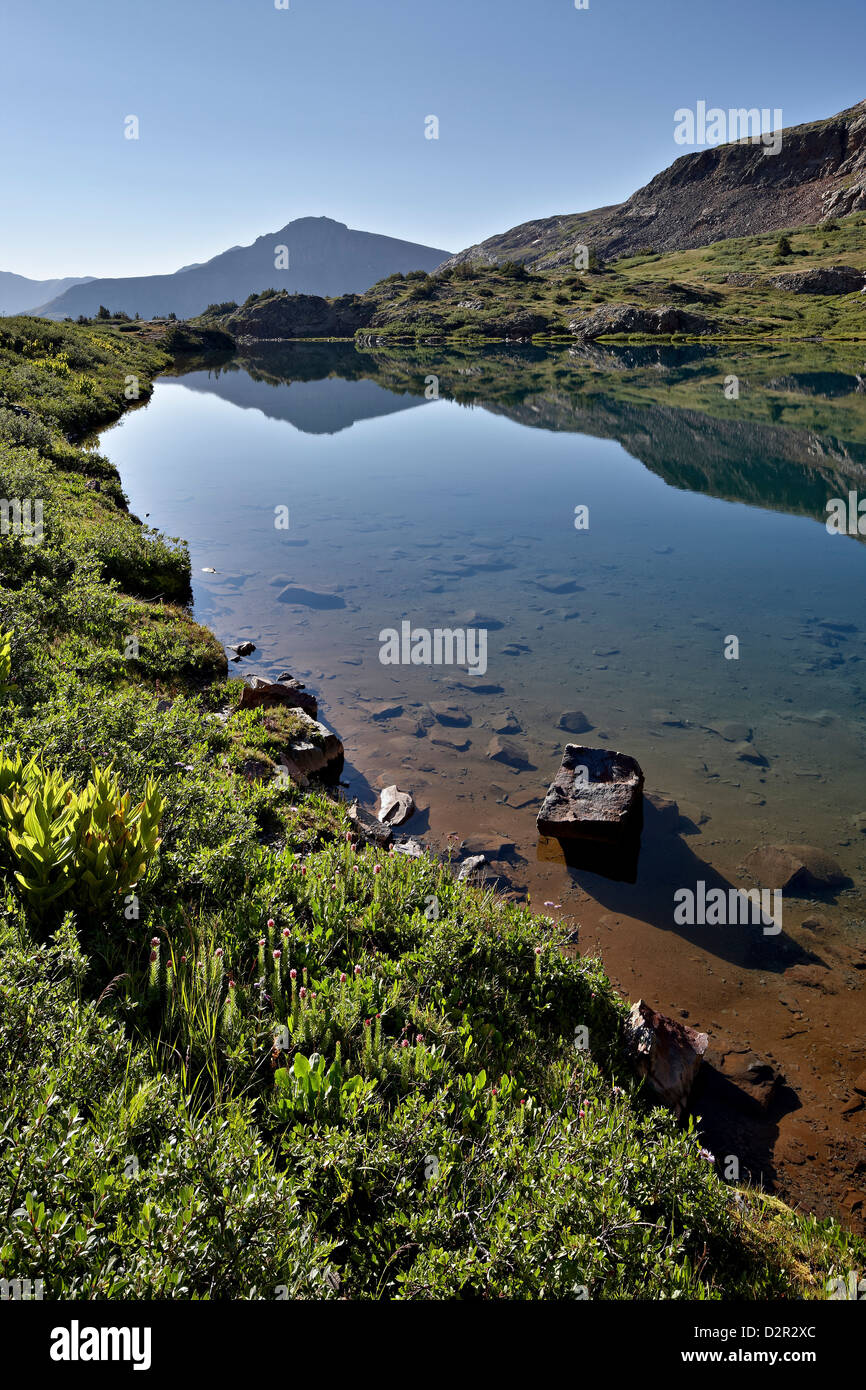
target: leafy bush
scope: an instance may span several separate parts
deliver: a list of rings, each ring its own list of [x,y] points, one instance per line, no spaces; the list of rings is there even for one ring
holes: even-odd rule
[[[0,1074],[0,1204],[7,1215],[0,1238],[0,1275],[5,1278],[42,1276],[47,1299],[237,1298],[252,1299],[335,1297],[330,1245],[303,1210],[292,1176],[279,1170],[246,1101],[216,1103],[204,1114],[189,1108],[177,1076],[154,1074],[145,1051],[130,1049],[122,1028],[78,996],[88,967],[67,924],[48,947],[20,946],[11,924],[0,928],[0,1051],[6,1060]]]
[[[59,898],[93,916],[111,914],[122,894],[139,881],[159,845],[158,820],[165,806],[152,780],[147,783],[143,800],[134,806],[128,794],[120,792],[117,778],[109,770],[94,768],[92,779],[79,794],[57,771],[47,772],[35,759],[23,764],[20,754],[14,759],[0,757],[0,853],[12,872],[19,893],[37,921],[42,921]]]
[[[12,634],[4,631],[0,626],[0,698],[10,695],[15,687],[12,678]]]

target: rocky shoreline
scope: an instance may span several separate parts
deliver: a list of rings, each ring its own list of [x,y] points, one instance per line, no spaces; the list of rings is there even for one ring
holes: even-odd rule
[[[717,1163],[720,1171],[779,1192],[783,1198],[827,1215],[834,1211],[856,1230],[866,1230],[866,1207],[857,1193],[858,1165],[828,1186],[826,1169],[817,1164],[812,1180],[804,1173],[794,1187],[777,1171],[776,1154],[780,1120],[799,1110],[798,1082],[774,1056],[775,1048],[751,1044],[754,1030],[722,1027],[709,1010],[698,1025],[688,1021],[693,1010],[674,1007],[669,1014],[642,996],[653,989],[638,973],[632,983],[638,996],[632,1006],[625,1040],[633,1070],[683,1122],[691,1115],[699,1124],[707,1152]],[[515,841],[483,833],[449,837],[442,848],[430,842],[429,829],[413,832],[411,822],[417,808],[413,792],[388,782],[380,788],[375,808],[354,798],[349,810],[357,842],[414,858],[430,855],[447,865],[458,880],[517,901],[525,901],[528,893],[514,878]],[[296,742],[290,743],[284,759],[293,781],[306,789],[312,779],[338,790],[346,754],[342,740],[317,720],[318,701],[286,671],[278,682],[247,674],[245,682],[255,703],[282,704],[300,712],[329,744],[305,763]],[[848,882],[834,859],[814,846],[759,845],[746,859],[756,882],[779,881],[787,893],[823,892]],[[650,835],[676,836],[684,821],[677,803],[653,790],[644,792],[639,768],[627,808],[634,815],[634,786],[640,786]],[[433,727],[460,735],[462,709],[455,702],[440,702],[439,710],[431,709]],[[866,1072],[855,1081],[855,1093],[842,1109],[846,1119],[866,1109]],[[391,702],[367,713],[378,728],[402,716],[403,706]],[[581,926],[572,931],[568,951],[587,950],[582,938],[589,935],[581,913]],[[585,727],[587,721],[580,711],[565,711],[560,722],[564,729]],[[629,850],[629,816],[624,839],[612,851],[620,867]],[[817,968],[806,963],[798,967],[806,984],[820,991],[821,981],[809,974]],[[562,761],[572,781],[575,745],[567,745]],[[541,823],[537,800],[525,806],[526,818]],[[568,857],[576,847],[568,831],[558,844]],[[500,722],[504,729],[518,723],[507,710]],[[592,839],[593,855],[612,849]],[[620,980],[619,991],[627,998],[634,993]],[[605,951],[602,961],[616,983]],[[551,793],[561,783],[562,773],[551,783]]]

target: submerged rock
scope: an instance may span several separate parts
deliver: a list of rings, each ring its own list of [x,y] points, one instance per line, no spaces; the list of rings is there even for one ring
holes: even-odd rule
[[[276,596],[279,602],[302,606],[320,610],[335,609],[342,609],[346,607],[345,601],[341,595],[323,590],[314,590],[295,585],[288,585]]]
[[[581,591],[582,587],[573,577],[569,576],[552,574],[539,577],[535,582],[545,592],[553,594],[568,594]]]
[[[576,710],[562,712],[558,722],[559,728],[570,733],[580,734],[588,731],[594,727],[582,711]]]
[[[769,1108],[784,1083],[784,1078],[776,1066],[757,1054],[746,1049],[726,1051],[715,1063],[716,1070],[731,1086],[730,1099],[742,1109],[763,1115]]]
[[[518,770],[531,769],[533,766],[522,747],[510,739],[495,735],[488,743],[487,757]]]
[[[629,756],[612,750],[594,749],[569,743],[565,748],[560,769],[550,786],[537,818],[539,834],[565,839],[578,838],[616,838],[638,825],[642,803],[644,776],[637,762]]]
[[[461,850],[465,853],[472,856],[479,856],[496,860],[509,857],[515,853],[516,845],[514,841],[501,838],[495,835],[479,834],[467,837],[461,841]]]
[[[813,846],[799,845],[782,846],[767,845],[758,847],[745,858],[745,865],[761,886],[796,895],[807,895],[812,892],[842,887],[850,881],[836,861],[826,852]]]
[[[491,720],[491,727],[496,734],[515,734],[523,732],[516,715],[511,710],[507,710],[499,714],[493,716]]]
[[[645,1079],[659,1098],[680,1117],[685,1113],[693,1085],[708,1045],[708,1035],[660,1014],[640,999],[631,1008],[625,1031],[626,1049],[638,1076]]]
[[[672,834],[679,831],[681,820],[680,810],[677,801],[658,794],[650,793],[645,795],[645,801],[649,803],[653,810],[656,829],[663,834]]]
[[[468,727],[472,721],[470,716],[461,705],[451,702],[435,701],[430,703],[430,708],[437,722],[446,727]]]
[[[734,745],[733,753],[738,760],[750,763],[757,766],[764,767],[769,766],[768,760],[751,742],[743,741]]]
[[[383,721],[400,717],[403,713],[404,705],[397,701],[382,701],[372,707],[370,712],[372,720],[379,721]]]

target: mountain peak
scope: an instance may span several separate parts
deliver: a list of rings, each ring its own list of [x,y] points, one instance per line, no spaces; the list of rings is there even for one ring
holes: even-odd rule
[[[148,318],[175,313],[182,318],[194,317],[213,303],[242,302],[250,295],[271,288],[321,296],[361,293],[389,274],[417,270],[432,271],[450,256],[448,251],[349,228],[346,224],[326,216],[302,216],[291,221],[277,231],[264,234],[249,245],[232,247],[203,263],[186,265],[173,274],[97,280],[74,286],[43,305],[39,312],[50,318],[93,316],[100,306]]]

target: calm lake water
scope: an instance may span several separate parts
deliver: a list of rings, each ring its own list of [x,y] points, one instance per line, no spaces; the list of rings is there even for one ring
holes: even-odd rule
[[[228,642],[252,637],[259,650],[242,668],[307,675],[340,733],[349,732],[341,709],[381,699],[404,701],[404,717],[391,726],[390,766],[359,769],[371,782],[404,758],[462,796],[543,789],[558,764],[560,713],[580,708],[593,728],[584,741],[611,744],[639,758],[648,784],[737,829],[740,837],[804,840],[831,849],[858,878],[866,840],[851,824],[866,807],[862,772],[866,741],[862,624],[866,547],[822,525],[824,504],[865,477],[859,440],[819,446],[806,418],[795,431],[737,417],[741,404],[723,401],[721,366],[698,355],[627,366],[586,375],[563,354],[546,357],[532,349],[450,363],[377,360],[346,345],[278,346],[220,371],[203,369],[159,380],[152,400],[103,437],[136,512],[191,544],[196,614]],[[475,678],[452,667],[382,666],[379,633],[406,620],[422,628],[487,627],[487,672]],[[707,379],[729,412],[716,419],[690,409],[680,430],[658,388],[667,373],[678,384]],[[487,758],[491,717],[511,709],[523,732],[514,736],[538,771],[520,775]],[[452,697],[473,720],[469,729],[431,731],[467,747],[462,753],[414,734],[420,705]],[[781,396],[816,407],[816,371],[784,375]],[[715,732],[730,724],[753,729],[751,746],[766,763],[743,760],[739,743]],[[588,507],[588,528],[575,527],[575,508]]]
[[[100,446],[118,466],[134,512],[190,543],[196,614],[227,643],[253,639],[257,654],[232,670],[304,678],[346,746],[348,789],[372,807],[379,787],[393,781],[413,792],[420,809],[406,829],[440,848],[456,837],[478,836],[516,886],[580,925],[581,948],[598,950],[621,989],[708,1028],[718,1050],[756,1048],[782,1070],[797,1097],[746,1165],[798,1201],[863,1222],[862,1118],[839,1115],[866,1058],[862,1024],[864,933],[866,694],[862,633],[866,545],[825,529],[826,502],[866,488],[866,409],[861,360],[813,348],[807,358],[775,351],[732,362],[690,348],[547,353],[508,345],[482,352],[361,352],[346,344],[284,344],[157,381],[152,399],[104,435]],[[604,875],[595,862],[568,868],[556,846],[538,842],[534,815],[570,736],[558,727],[562,712],[576,709],[592,727],[577,740],[630,753],[645,769],[647,790],[676,799],[685,818],[674,835],[648,820],[636,873]],[[673,892],[698,881],[749,888],[745,857],[762,843],[813,844],[836,857],[852,886],[822,901],[787,900],[781,935],[673,925]],[[476,677],[450,666],[382,665],[379,633],[409,620],[413,628],[483,627],[488,632],[487,671]],[[508,713],[527,765],[517,771],[489,756],[491,738]],[[457,728],[432,721],[430,701],[456,702],[470,721]],[[724,381],[737,374],[739,398],[725,398]],[[579,507],[589,509],[586,530],[574,527]]]

